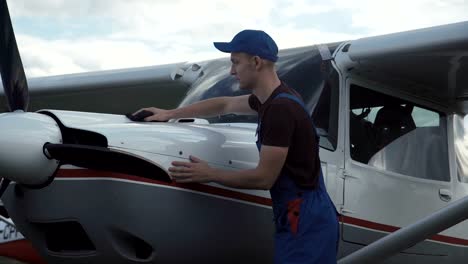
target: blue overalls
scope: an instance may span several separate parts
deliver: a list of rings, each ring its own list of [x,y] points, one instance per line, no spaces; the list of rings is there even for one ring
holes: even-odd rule
[[[275,245],[274,264],[297,263],[312,263],[323,264],[336,263],[337,250],[338,248],[339,230],[337,212],[326,190],[321,169],[320,167],[319,184],[315,189],[305,189],[301,188],[295,184],[291,177],[282,172],[278,177],[270,192],[273,205],[273,211],[275,226]],[[272,99],[281,98],[281,97],[290,99],[298,103],[307,111],[303,103],[299,98],[287,93],[280,93]],[[260,152],[261,146],[260,130],[261,124],[261,120],[259,120],[257,131],[257,147]]]

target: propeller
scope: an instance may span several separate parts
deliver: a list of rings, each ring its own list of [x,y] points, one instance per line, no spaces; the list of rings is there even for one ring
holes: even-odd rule
[[[47,157],[43,147],[47,143],[60,143],[62,138],[59,126],[52,118],[36,113],[28,113],[29,95],[27,82],[15,37],[7,5],[6,0],[0,0],[0,70],[2,82],[10,113],[0,114],[0,175],[3,179],[0,185],[0,198],[12,181],[27,185],[40,185],[48,181],[58,167],[58,162]]]
[[[17,45],[7,5],[6,0],[1,0],[0,3],[1,24],[0,31],[1,29],[0,44],[0,68],[5,95],[7,99],[10,112],[11,111],[22,110],[27,111],[29,100],[29,95],[26,77],[24,71]]]
[[[70,164],[91,169],[121,172],[171,182],[170,178],[156,165],[122,153],[112,151],[107,148],[107,140],[104,136],[91,132],[85,132],[87,140],[82,142],[77,142],[73,135],[77,130],[67,128],[57,119],[45,112],[41,113],[35,113],[27,112],[29,101],[29,95],[27,82],[12,26],[6,0],[0,0],[0,71],[5,94],[10,112],[0,114],[0,177],[4,177],[0,183],[0,198],[12,181],[30,188],[41,188],[48,185],[53,179],[56,172],[62,164]]]

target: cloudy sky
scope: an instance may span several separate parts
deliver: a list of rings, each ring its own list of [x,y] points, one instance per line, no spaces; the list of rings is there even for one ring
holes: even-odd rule
[[[363,37],[463,21],[468,21],[468,0],[352,0],[195,0],[30,0],[7,0],[12,18],[14,28],[27,76],[31,77],[161,64],[184,61],[194,61],[226,56],[213,48],[212,41],[230,41],[234,34],[245,28],[262,29],[269,33],[277,42],[280,48],[287,48]]]
[[[193,61],[224,56],[212,46],[212,41],[230,41],[235,33],[245,28],[262,29],[268,32],[277,42],[280,48],[287,48],[375,35],[468,20],[468,0],[395,0],[391,1],[375,0],[235,0],[40,0],[8,0],[14,28],[27,76],[40,76],[161,64],[182,61]]]

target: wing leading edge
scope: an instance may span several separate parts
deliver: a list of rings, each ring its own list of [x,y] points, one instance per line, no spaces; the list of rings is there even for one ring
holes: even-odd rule
[[[102,71],[32,78],[28,79],[29,89],[31,99],[30,104],[30,111],[35,111],[41,109],[57,109],[81,111],[120,114],[125,114],[147,106],[157,106],[163,108],[172,108],[178,104],[189,88],[189,84],[182,76],[189,66],[184,63],[175,63],[173,64],[134,68]],[[3,92],[0,92],[0,102],[5,108],[0,110],[6,111],[6,101]]]

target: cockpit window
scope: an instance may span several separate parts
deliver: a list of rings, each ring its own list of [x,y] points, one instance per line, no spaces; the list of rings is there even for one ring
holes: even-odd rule
[[[444,181],[450,181],[449,173],[446,122],[446,115],[423,107],[407,101],[370,90],[356,85],[352,85],[350,101],[350,155],[353,160],[381,169],[419,178]]]
[[[338,74],[329,61],[323,62],[317,47],[312,47],[293,49],[282,53],[279,60],[276,64],[278,74],[281,80],[300,93],[307,107],[313,115],[314,123],[318,129],[321,138],[320,145],[325,148],[332,150],[336,149],[337,142],[338,120],[339,82]],[[220,96],[237,96],[251,93],[247,90],[240,90],[239,85],[236,79],[230,75],[231,62],[228,59],[224,60],[217,60],[209,62],[204,65],[204,76],[195,82],[180,106],[184,106],[198,101]],[[209,123],[229,123],[238,122],[257,123],[257,116],[240,115],[231,114],[209,118]],[[338,46],[338,44],[332,44],[328,46],[332,54]]]

